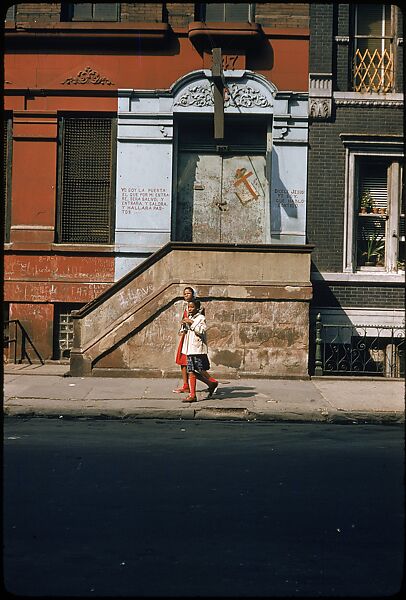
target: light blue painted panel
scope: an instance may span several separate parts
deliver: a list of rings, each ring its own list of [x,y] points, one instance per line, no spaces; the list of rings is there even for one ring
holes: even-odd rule
[[[282,241],[281,236],[286,236],[285,241],[293,236],[305,236],[306,226],[307,171],[307,145],[275,144],[272,151],[271,201],[271,234],[273,242]]]
[[[149,231],[170,232],[171,222],[172,166],[172,143],[156,143],[118,142],[117,175],[116,222],[116,232],[131,231]]]

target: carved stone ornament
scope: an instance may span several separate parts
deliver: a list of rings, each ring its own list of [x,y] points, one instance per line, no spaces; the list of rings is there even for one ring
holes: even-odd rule
[[[201,85],[197,85],[189,88],[177,101],[174,105],[184,106],[184,107],[193,105],[199,107],[204,107],[213,105],[214,102],[213,98],[212,85],[209,87]]]
[[[326,119],[331,116],[332,108],[332,73],[309,73],[309,116],[314,119]]]
[[[107,78],[102,76],[95,70],[88,66],[83,69],[84,70],[79,71],[76,77],[70,77],[64,80],[61,84],[75,84],[75,85],[79,84],[84,85],[84,84],[103,85],[115,85]]]
[[[324,119],[328,118],[331,114],[331,101],[324,99],[311,99],[309,103],[309,113],[312,118],[317,119]]]
[[[258,91],[249,86],[241,86],[233,84],[225,88],[224,99],[224,107],[242,107],[247,108],[256,107],[265,108],[271,105],[267,98]],[[191,87],[176,101],[175,105],[186,106],[206,107],[213,106],[214,102],[213,87],[212,82],[209,87],[203,85]]]
[[[249,108],[254,106],[264,108],[270,106],[269,100],[257,90],[249,86],[239,86],[234,84],[225,89],[224,103],[225,107],[230,106],[235,106]]]

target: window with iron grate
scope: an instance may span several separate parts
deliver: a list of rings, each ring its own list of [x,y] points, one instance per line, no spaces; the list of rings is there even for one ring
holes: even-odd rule
[[[12,136],[12,120],[10,116],[5,115],[3,121],[3,204],[4,207],[2,216],[3,234],[3,238],[5,242],[9,242],[10,238],[10,214],[11,210],[10,201],[11,164]]]
[[[58,243],[108,244],[113,242],[115,142],[114,120],[110,117],[68,117],[60,118],[60,163],[58,221]]]
[[[74,331],[72,313],[73,310],[79,310],[84,304],[70,303],[60,303],[55,304],[54,317],[54,346],[53,359],[64,359],[69,358],[71,350],[73,346],[74,336]]]

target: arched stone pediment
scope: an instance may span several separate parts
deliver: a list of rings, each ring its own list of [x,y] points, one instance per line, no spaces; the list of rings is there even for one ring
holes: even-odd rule
[[[240,113],[244,114],[251,113],[268,114],[273,112],[274,102],[274,97],[278,89],[264,77],[253,72],[244,70],[238,71],[224,71],[224,78],[225,85],[224,108],[226,113]],[[213,84],[210,70],[202,70],[192,72],[178,80],[170,89],[173,99],[173,112],[177,113],[182,112],[186,113],[201,112],[213,113],[214,107]]]

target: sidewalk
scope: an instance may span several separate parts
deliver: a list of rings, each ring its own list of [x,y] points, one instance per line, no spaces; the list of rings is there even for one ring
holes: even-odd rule
[[[377,378],[313,378],[309,380],[254,379],[220,379],[220,384],[214,398],[208,399],[203,384],[197,385],[198,402],[190,404],[180,402],[185,395],[171,393],[180,381],[173,379],[109,378],[105,377],[74,378],[65,376],[70,366],[58,364],[32,365],[4,365],[4,396],[3,413],[9,416],[38,416],[60,418],[94,418],[135,419],[148,418],[171,419],[214,419],[233,420],[343,423],[376,423],[387,424],[404,423],[404,382],[399,380],[388,380]]]

